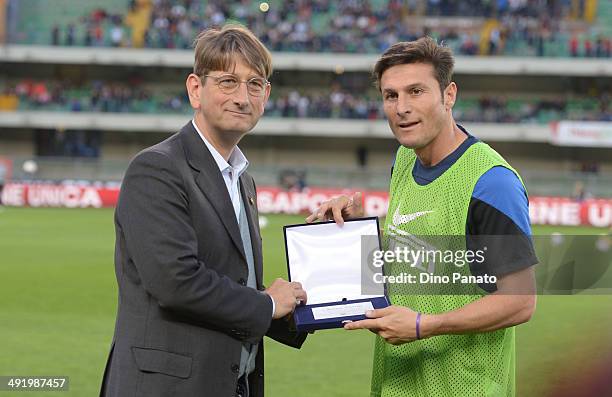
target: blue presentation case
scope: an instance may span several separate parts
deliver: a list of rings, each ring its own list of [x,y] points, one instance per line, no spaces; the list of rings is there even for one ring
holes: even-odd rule
[[[300,282],[308,295],[308,304],[297,306],[293,315],[297,331],[304,332],[343,327],[345,323],[365,319],[365,311],[371,309],[380,309],[390,305],[385,293],[384,284],[369,286],[367,293],[363,293],[363,271],[372,272],[371,268],[365,269],[363,256],[375,249],[381,250],[378,217],[367,217],[347,220],[342,227],[332,221],[308,224],[284,225],[285,248],[289,280]],[[369,236],[366,240],[361,236]]]

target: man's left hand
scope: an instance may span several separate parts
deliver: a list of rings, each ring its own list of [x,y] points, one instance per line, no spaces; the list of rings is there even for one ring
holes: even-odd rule
[[[366,312],[367,319],[353,322],[345,324],[344,328],[348,330],[363,329],[368,329],[382,337],[386,342],[394,345],[398,345],[411,342],[417,339],[416,332],[416,321],[417,313],[407,307],[397,306],[393,305],[382,309],[373,310]],[[420,337],[423,338],[422,329],[424,315],[421,315]]]

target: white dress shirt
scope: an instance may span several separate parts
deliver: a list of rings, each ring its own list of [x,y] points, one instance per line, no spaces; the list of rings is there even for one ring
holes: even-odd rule
[[[227,162],[223,157],[205,137],[192,118],[192,124],[213,157],[222,175],[232,203],[236,217],[237,222],[239,223],[241,206],[240,203],[239,177],[245,172],[249,164],[248,161],[239,147],[235,146],[230,155]],[[270,295],[273,307],[272,316],[275,312],[275,303]]]
[[[205,137],[196,124],[194,120],[191,121],[194,127],[212,155],[222,175],[232,203],[236,217],[238,223],[241,209],[240,202],[239,178],[246,170],[249,164],[249,163],[241,150],[236,146],[232,151],[227,162],[223,157]]]

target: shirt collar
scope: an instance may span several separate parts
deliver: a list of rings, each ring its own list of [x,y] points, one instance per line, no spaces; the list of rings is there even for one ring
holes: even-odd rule
[[[235,146],[227,162],[223,157],[205,137],[196,124],[194,119],[192,119],[192,123],[200,138],[201,138],[212,155],[219,169],[222,173],[229,169],[233,170],[236,177],[240,177],[247,168],[249,163],[245,156],[239,147]]]

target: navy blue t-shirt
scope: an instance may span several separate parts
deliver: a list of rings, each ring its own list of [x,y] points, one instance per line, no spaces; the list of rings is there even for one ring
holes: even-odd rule
[[[486,244],[495,255],[487,255],[484,264],[469,266],[473,275],[493,275],[500,277],[536,264],[537,260],[531,237],[531,229],[529,217],[528,197],[523,185],[515,173],[506,167],[496,166],[484,173],[476,183],[469,205],[466,223],[466,241],[468,249],[477,250]],[[469,147],[480,140],[469,134],[461,125],[457,126],[467,135],[467,139],[454,151],[434,166],[424,166],[417,157],[412,171],[412,175],[417,184],[424,186],[432,182],[447,170],[462,156]],[[475,236],[493,236],[480,239]]]

